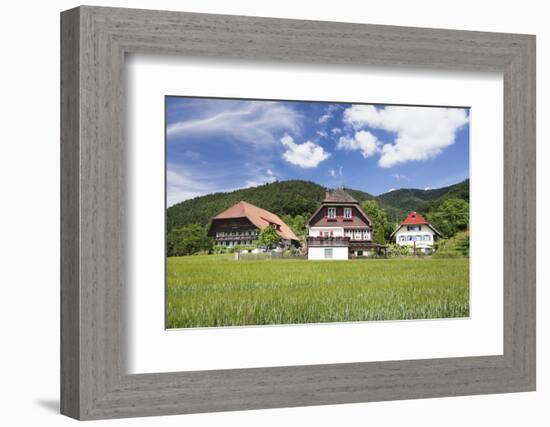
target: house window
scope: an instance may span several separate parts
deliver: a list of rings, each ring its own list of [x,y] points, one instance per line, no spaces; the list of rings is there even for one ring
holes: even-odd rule
[[[355,230],[354,235],[354,239],[357,240],[361,240],[361,230]]]
[[[345,233],[345,237],[347,237],[351,239],[353,235],[353,232],[350,230],[345,230],[344,235]]]
[[[420,225],[408,225],[407,228],[408,231],[420,231],[421,229]]]
[[[328,218],[336,218],[336,208],[334,207],[329,207],[328,210]]]
[[[344,218],[349,219],[353,218],[352,217],[352,209],[349,207],[345,207],[344,210]]]
[[[364,230],[363,233],[363,240],[369,240],[370,238],[370,234],[368,230]]]
[[[333,257],[333,249],[331,248],[325,248],[324,251],[324,258],[327,259],[332,259]]]
[[[425,235],[424,238],[424,240],[429,241],[431,240],[431,236],[429,235]]]

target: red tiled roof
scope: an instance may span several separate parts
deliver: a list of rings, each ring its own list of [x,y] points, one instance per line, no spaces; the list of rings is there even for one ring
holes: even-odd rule
[[[429,224],[429,222],[421,215],[415,212],[410,212],[406,218],[402,223],[402,225],[414,225]]]
[[[442,235],[438,230],[421,215],[413,211],[409,213],[405,220],[397,227],[391,235],[390,238],[392,238],[400,228],[404,225],[427,225],[431,229],[439,236],[441,237]]]
[[[275,214],[246,202],[241,201],[215,216],[214,219],[245,218],[245,217],[253,224],[261,230],[272,224],[280,226],[275,230],[283,239],[292,240],[298,240],[298,239],[289,227]]]

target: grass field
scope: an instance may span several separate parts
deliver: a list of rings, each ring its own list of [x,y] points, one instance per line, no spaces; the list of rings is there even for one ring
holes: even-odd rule
[[[173,328],[332,322],[465,317],[469,316],[469,259],[394,259],[330,261],[284,260],[261,260],[235,261],[230,254],[167,258],[167,328]]]

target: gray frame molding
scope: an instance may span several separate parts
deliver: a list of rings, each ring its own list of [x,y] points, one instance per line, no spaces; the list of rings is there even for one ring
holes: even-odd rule
[[[525,391],[535,390],[535,36],[508,34],[232,16],[82,6],[61,13],[61,413],[80,420],[221,411]],[[124,56],[133,52],[165,53],[192,56],[289,61],[326,64],[412,66],[457,70],[487,70],[504,72],[504,253],[504,355],[494,356],[283,367],[127,375],[125,369],[125,282],[126,274],[124,94]]]

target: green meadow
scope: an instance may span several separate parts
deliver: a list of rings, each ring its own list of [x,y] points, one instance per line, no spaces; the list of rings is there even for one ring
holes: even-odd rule
[[[469,316],[469,258],[442,259],[424,258],[382,259],[335,261],[284,260],[276,259],[235,261],[232,255],[200,255],[167,258],[167,328],[208,327],[387,320],[453,318]]]

